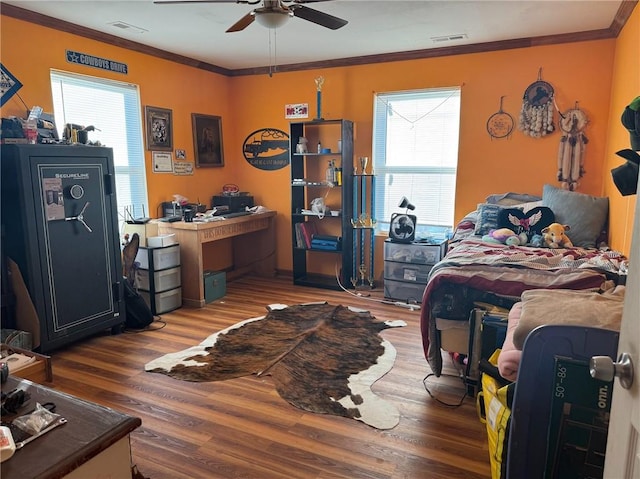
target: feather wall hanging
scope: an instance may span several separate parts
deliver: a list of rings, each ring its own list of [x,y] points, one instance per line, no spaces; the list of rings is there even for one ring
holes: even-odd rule
[[[573,191],[579,186],[578,180],[584,175],[584,161],[585,149],[588,139],[584,133],[584,130],[588,123],[588,119],[585,113],[578,108],[577,101],[575,107],[560,114],[559,126],[563,133],[560,143],[558,153],[558,169],[557,178],[563,188]]]
[[[539,68],[538,80],[533,83],[525,90],[518,128],[526,135],[536,138],[542,137],[551,133],[556,129],[553,122],[554,108],[554,89],[550,84],[542,80],[542,68]]]

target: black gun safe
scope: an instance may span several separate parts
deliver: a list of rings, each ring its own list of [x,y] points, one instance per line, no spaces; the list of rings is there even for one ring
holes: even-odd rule
[[[40,352],[47,352],[93,334],[110,328],[112,332],[118,332],[125,321],[125,310],[122,280],[122,262],[119,238],[113,154],[111,148],[74,145],[2,145],[0,161],[1,171],[1,219],[3,231],[2,253],[17,264],[37,313],[40,324]]]

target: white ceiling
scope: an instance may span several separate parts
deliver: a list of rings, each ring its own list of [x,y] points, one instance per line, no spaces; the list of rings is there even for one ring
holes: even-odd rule
[[[9,4],[105,33],[231,70],[264,67],[272,64],[285,65],[437,48],[604,29],[610,27],[622,2],[618,0],[459,0],[368,1],[362,0],[335,0],[310,3],[305,6],[348,20],[348,24],[340,29],[331,30],[296,17],[278,30],[269,30],[255,22],[241,32],[225,33],[225,30],[258,5],[214,3],[159,5],[150,0],[86,0],[6,1],[2,4]],[[465,34],[467,39],[434,43],[432,38]],[[122,22],[143,29],[142,33],[113,26],[113,22]]]

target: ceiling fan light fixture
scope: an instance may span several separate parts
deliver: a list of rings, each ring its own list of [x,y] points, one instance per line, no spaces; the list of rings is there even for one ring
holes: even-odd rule
[[[292,17],[292,13],[288,13],[272,12],[268,11],[264,12],[256,11],[254,13],[256,21],[261,25],[267,28],[272,29],[276,29],[284,25]]]

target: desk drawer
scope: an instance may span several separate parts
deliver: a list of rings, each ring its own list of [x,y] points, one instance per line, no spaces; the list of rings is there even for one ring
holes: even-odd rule
[[[402,262],[424,264],[436,264],[444,255],[446,247],[446,243],[438,244],[418,243],[404,244],[385,241],[384,246],[384,260],[388,260]]]
[[[428,275],[433,265],[426,265],[406,263],[401,262],[385,261],[384,264],[384,279],[415,282],[416,283],[426,284],[427,282]]]
[[[424,290],[426,286],[425,284],[415,283],[400,281],[396,281],[385,279],[384,282],[384,297],[404,301],[409,301],[414,302],[420,305],[422,301]]]
[[[178,309],[182,306],[182,295],[181,288],[179,287],[172,290],[158,293],[152,293],[140,290],[140,294],[151,308],[153,314],[157,315]]]
[[[177,267],[153,272],[143,269],[139,269],[136,274],[137,288],[144,290],[152,290],[151,285],[153,279],[153,292],[159,292],[169,290],[181,286],[181,270],[179,266]]]
[[[139,268],[154,271],[171,268],[180,265],[180,248],[178,244],[169,246],[156,248],[150,248],[140,247],[137,255],[135,261],[139,263]]]

